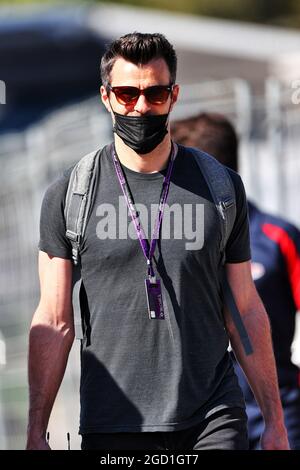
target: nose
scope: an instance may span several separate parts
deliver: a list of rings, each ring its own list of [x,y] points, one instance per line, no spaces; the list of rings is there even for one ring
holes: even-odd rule
[[[146,114],[149,110],[150,112],[151,107],[143,94],[141,94],[138,99],[134,107],[134,109],[135,111],[140,113],[141,114]]]

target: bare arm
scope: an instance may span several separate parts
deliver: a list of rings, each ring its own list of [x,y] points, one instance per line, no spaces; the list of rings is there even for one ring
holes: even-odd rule
[[[46,431],[52,407],[64,374],[69,354],[74,338],[72,299],[72,261],[50,256],[43,252],[39,252],[39,271],[41,295],[40,302],[33,317],[30,331],[29,344],[28,374],[29,378],[29,415],[27,445],[27,449],[49,449],[45,439]]]
[[[235,355],[245,374],[259,405],[265,421],[265,429],[261,439],[262,448],[272,450],[289,448],[286,430],[284,425],[283,414],[280,398],[277,375],[272,343],[269,319],[253,282],[249,262],[244,263],[230,264],[226,265],[228,280],[252,344],[254,350],[253,354],[246,356],[237,331],[233,323],[230,313],[225,310],[224,315],[226,326]]]

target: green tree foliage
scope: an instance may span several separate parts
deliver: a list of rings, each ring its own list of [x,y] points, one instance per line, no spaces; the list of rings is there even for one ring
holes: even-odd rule
[[[300,0],[97,0],[101,3],[110,3],[152,8],[206,16],[219,18],[277,25],[300,28]],[[0,4],[12,5],[28,3],[53,4],[57,3],[50,0],[0,0]],[[88,3],[88,0],[64,0],[65,4],[76,3]]]
[[[114,3],[132,5],[151,8],[158,8],[170,11],[176,11],[180,12],[219,18],[261,23],[296,27],[300,27],[300,0],[202,0],[99,0],[103,3]]]

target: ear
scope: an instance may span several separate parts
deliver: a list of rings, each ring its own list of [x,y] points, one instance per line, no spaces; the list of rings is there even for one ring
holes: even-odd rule
[[[102,84],[100,88],[100,93],[101,99],[103,103],[107,110],[107,111],[111,112],[111,105],[110,107],[109,97],[107,93],[106,89]]]
[[[173,86],[173,88],[171,98],[172,99],[171,106],[170,110],[172,110],[174,106],[178,99],[179,91],[179,84],[178,86],[177,84]]]

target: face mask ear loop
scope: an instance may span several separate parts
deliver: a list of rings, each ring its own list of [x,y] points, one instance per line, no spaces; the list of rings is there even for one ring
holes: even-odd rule
[[[168,129],[169,120],[171,109],[173,102],[173,87],[172,85],[171,95],[170,93],[171,99],[171,100],[168,112],[167,115],[168,113],[168,118],[166,124],[166,129]]]
[[[115,126],[115,120],[116,122],[115,116],[115,112],[112,107],[110,99],[110,97],[108,94],[108,100],[110,107],[111,110],[113,115],[113,130]]]
[[[108,100],[110,107],[111,110],[114,114],[114,111],[112,107],[110,98],[110,94],[107,93],[108,99]]]

